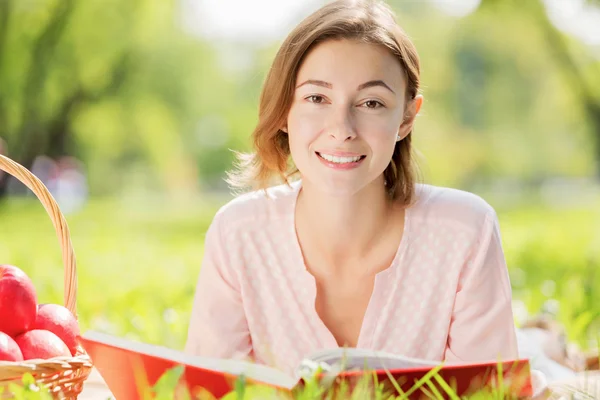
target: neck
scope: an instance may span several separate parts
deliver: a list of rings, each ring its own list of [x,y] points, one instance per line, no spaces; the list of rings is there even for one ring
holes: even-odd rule
[[[393,221],[394,205],[387,195],[383,182],[377,180],[353,196],[345,197],[333,196],[323,192],[314,187],[308,182],[303,182],[302,188],[298,198],[297,213],[297,224],[302,227],[304,232],[310,232],[310,242],[314,243],[323,259],[335,263],[342,263],[346,260],[362,258],[387,231]]]

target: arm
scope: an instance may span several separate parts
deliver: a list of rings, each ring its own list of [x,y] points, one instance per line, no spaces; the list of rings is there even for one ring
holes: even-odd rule
[[[510,281],[502,247],[498,221],[495,213],[492,209],[487,215],[479,238],[476,243],[476,247],[470,252],[471,256],[467,259],[459,280],[444,359],[451,361],[493,361],[514,359],[518,357],[516,334],[512,310]]]
[[[231,264],[222,239],[222,224],[218,213],[206,234],[203,260],[195,292],[185,352],[193,355],[231,359],[246,359],[250,354],[252,350],[249,331],[243,307],[238,275]]]

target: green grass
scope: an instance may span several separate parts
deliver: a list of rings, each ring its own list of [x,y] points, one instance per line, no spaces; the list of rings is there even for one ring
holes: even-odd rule
[[[546,303],[558,305],[557,319],[565,325],[568,338],[585,348],[598,345],[600,326],[600,207],[553,209],[537,206],[504,211],[499,214],[505,253],[510,272],[514,299],[523,303],[530,312],[536,312]]]
[[[332,376],[319,379],[318,375],[322,371],[315,371],[314,375],[305,379],[304,384],[290,391],[256,383],[247,382],[242,374],[232,383],[230,392],[219,398],[223,400],[318,400],[348,399],[353,400],[371,399],[376,400],[404,400],[417,398],[421,399],[482,400],[486,399],[509,400],[520,398],[516,393],[521,393],[522,383],[515,382],[509,384],[503,380],[503,372],[500,363],[495,379],[484,386],[480,385],[466,394],[459,397],[455,391],[455,387],[444,380],[438,373],[441,366],[434,368],[419,380],[411,384],[403,391],[400,384],[392,377],[384,383],[379,381],[376,374],[365,373],[357,380],[350,380]],[[195,388],[192,395],[181,379],[184,370],[182,366],[178,366],[165,372],[153,386],[140,382],[137,387],[144,400],[216,400],[215,396],[201,388]],[[3,394],[10,394],[14,400],[49,400],[53,398],[46,387],[38,385],[30,374],[24,374],[21,384],[13,383],[0,388],[0,399]]]
[[[93,200],[82,212],[67,216],[78,264],[79,283],[78,314],[83,330],[92,329],[180,349],[184,344],[195,283],[202,259],[204,234],[215,211],[225,199],[204,199],[191,204],[179,204],[141,201]],[[585,348],[598,339],[593,334],[600,331],[600,207],[554,209],[530,205],[522,208],[499,211],[503,242],[511,276],[515,301],[522,301],[530,312],[536,312],[547,300],[555,300],[560,306],[558,317],[567,327],[569,338]],[[0,202],[0,263],[14,264],[25,270],[33,279],[38,291],[39,302],[62,302],[63,269],[59,245],[48,216],[39,202],[33,199]]]
[[[98,201],[90,204],[82,213],[67,217],[78,264],[78,314],[82,330],[92,328],[149,342],[181,348],[185,339],[195,282],[202,260],[204,234],[217,205],[202,203],[194,207],[135,204],[126,204],[113,201]],[[39,302],[63,302],[63,267],[59,244],[49,218],[40,204],[35,202],[12,201],[0,206],[0,263],[14,264],[26,271],[32,278],[37,289]]]

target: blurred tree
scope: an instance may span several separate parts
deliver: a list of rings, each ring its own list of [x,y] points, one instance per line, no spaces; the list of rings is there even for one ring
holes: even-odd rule
[[[490,8],[509,7],[520,10],[539,29],[545,45],[545,51],[551,56],[570,89],[575,94],[576,102],[580,103],[590,126],[589,129],[594,147],[595,171],[596,177],[600,180],[600,94],[597,89],[600,84],[600,60],[596,57],[592,57],[590,53],[580,41],[572,38],[560,31],[550,20],[543,0],[525,2],[517,0],[481,0],[480,9]],[[600,7],[600,0],[583,0],[587,4]]]
[[[6,139],[9,157],[29,168],[37,156],[44,155],[55,158],[69,154],[84,159],[94,192],[107,193],[126,186],[141,175],[154,189],[193,190],[197,183],[196,157],[201,152],[193,137],[199,119],[219,109],[219,101],[214,101],[221,75],[213,62],[212,48],[182,30],[178,23],[178,1],[134,0],[124,2],[116,0],[91,0],[83,2],[72,0],[50,0],[31,2],[1,0],[0,5],[0,136]],[[5,193],[7,176],[0,178],[0,196]]]
[[[36,157],[42,154],[57,158],[66,155],[73,150],[71,122],[72,113],[80,104],[98,101],[100,98],[114,94],[126,79],[130,69],[128,52],[124,50],[117,60],[109,68],[109,76],[104,84],[96,88],[85,87],[79,80],[79,64],[72,53],[67,61],[72,61],[69,66],[64,65],[66,60],[57,57],[59,51],[64,50],[61,46],[76,8],[75,0],[67,0],[51,4],[46,3],[38,8],[32,4],[24,6],[12,0],[3,0],[0,6],[0,65],[2,88],[0,92],[0,135],[6,137],[10,158],[30,168]],[[53,75],[69,81],[63,81],[62,93],[52,93]],[[45,19],[41,29],[32,34],[23,28],[30,28],[33,20]],[[25,41],[28,46],[20,49],[21,57],[11,58],[17,50],[13,44],[23,45]],[[0,195],[4,194],[6,183],[6,175],[0,181]],[[23,71],[19,72],[23,65],[17,65],[25,58],[29,58]],[[13,65],[6,65],[9,60]],[[25,48],[29,54],[24,54]]]
[[[407,7],[404,2],[396,2],[399,21],[415,42],[421,57],[422,79],[425,102],[415,132],[415,146],[426,157],[418,159],[427,180],[440,184],[479,190],[497,186],[510,187],[513,193],[517,189],[538,189],[539,185],[554,177],[588,177],[592,172],[594,162],[591,151],[590,124],[575,93],[561,76],[558,66],[550,54],[542,31],[523,10],[520,2],[508,0],[482,4],[476,12],[463,16],[450,15],[427,2],[419,3],[420,7]]]

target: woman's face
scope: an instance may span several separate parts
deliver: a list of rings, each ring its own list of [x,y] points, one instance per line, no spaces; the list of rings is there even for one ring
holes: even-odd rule
[[[287,123],[291,156],[303,179],[303,185],[310,184],[329,194],[347,196],[355,193],[377,180],[383,181],[382,174],[389,164],[398,138],[403,139],[410,131],[421,101],[420,96],[407,105],[405,100],[406,86],[403,70],[398,60],[386,49],[376,45],[346,40],[329,40],[318,45],[310,51],[298,71],[296,88]]]

